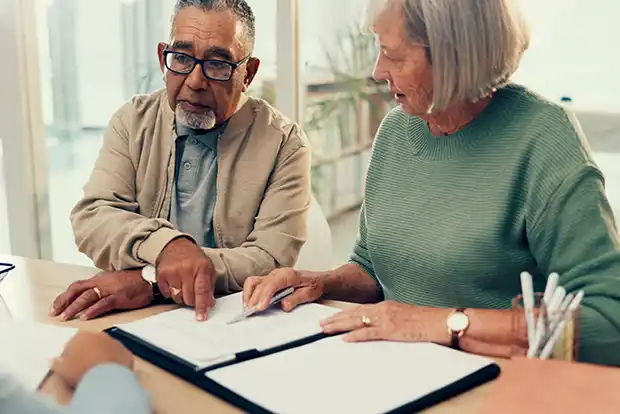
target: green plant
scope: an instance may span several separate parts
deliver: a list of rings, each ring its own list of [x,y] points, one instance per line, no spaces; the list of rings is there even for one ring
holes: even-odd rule
[[[347,142],[351,136],[363,141],[370,137],[362,137],[360,128],[361,105],[368,105],[370,116],[383,116],[384,107],[380,102],[390,102],[389,97],[376,82],[372,80],[371,75],[379,51],[372,35],[364,32],[356,25],[350,25],[337,34],[335,43],[332,48],[324,47],[327,67],[313,68],[330,80],[330,90],[335,92],[324,98],[313,100],[307,104],[307,108],[310,115],[305,124],[305,128],[309,130],[321,130],[335,122],[338,127],[342,148],[348,147]],[[349,111],[353,113],[356,121],[357,130],[351,131],[351,123],[347,121],[346,116]]]

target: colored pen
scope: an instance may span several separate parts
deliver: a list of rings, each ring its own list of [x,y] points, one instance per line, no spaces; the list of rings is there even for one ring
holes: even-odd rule
[[[289,296],[294,292],[295,288],[294,287],[290,287],[283,290],[272,297],[267,308],[273,305],[278,303],[285,298]],[[256,307],[251,307],[253,308],[248,309],[239,315],[230,320],[227,324],[232,324],[244,320],[250,316],[260,312]]]
[[[558,273],[553,272],[549,275],[543,297],[543,301],[546,307],[547,306],[548,306],[551,299],[558,285],[559,276]]]
[[[534,301],[532,276],[527,272],[522,272],[520,276],[521,279],[522,295],[526,321],[528,338],[528,343],[531,348],[534,338],[534,324],[535,324],[533,312]]]
[[[536,328],[534,340],[529,349],[527,355],[529,357],[536,357],[538,353],[539,349],[553,332],[553,330],[561,318],[562,310],[566,308],[572,299],[572,295],[565,295],[565,288],[558,286],[546,306],[546,315],[540,314]]]
[[[547,359],[551,354],[556,343],[559,339],[564,330],[567,320],[566,313],[568,313],[570,318],[571,316],[576,311],[580,304],[582,300],[584,295],[584,291],[579,291],[571,302],[567,309],[564,313],[564,316],[555,329],[549,340],[548,340],[540,354],[540,359]]]

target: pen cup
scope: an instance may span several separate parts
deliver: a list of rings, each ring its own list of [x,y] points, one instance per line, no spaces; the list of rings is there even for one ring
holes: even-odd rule
[[[544,331],[534,357],[541,357],[546,347],[551,351],[546,358],[573,361],[578,360],[579,339],[581,320],[581,305],[574,311],[568,311],[562,312],[558,310],[550,312],[543,302],[543,293],[538,292],[534,296],[533,310],[535,326],[533,327],[534,337],[539,323],[543,323]],[[512,331],[513,337],[512,356],[525,356],[528,351],[528,329],[522,295],[518,295],[512,299]],[[553,336],[554,332],[557,332],[555,343]],[[565,322],[560,326],[563,317]],[[552,346],[548,346],[551,342]]]

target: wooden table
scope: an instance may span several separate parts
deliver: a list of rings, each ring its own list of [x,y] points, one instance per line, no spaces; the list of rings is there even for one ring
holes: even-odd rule
[[[49,307],[57,295],[61,293],[74,281],[90,277],[98,271],[93,268],[62,264],[0,255],[0,262],[9,262],[17,266],[0,284],[0,293],[8,307],[14,320],[24,320],[75,327],[80,329],[100,331],[117,324],[130,322],[175,308],[175,306],[161,306],[116,314],[86,322],[74,321],[63,323],[48,316]],[[239,410],[227,403],[139,358],[135,365],[135,371],[141,383],[150,393],[156,413],[182,413],[197,412],[220,413],[239,413]],[[473,414],[478,412],[489,385],[484,385],[429,409],[424,413],[433,414]],[[71,397],[71,393],[62,382],[52,376],[43,385],[41,391],[52,396],[61,403],[66,403]],[[335,302],[325,302],[325,304],[338,307],[348,306],[347,304]]]

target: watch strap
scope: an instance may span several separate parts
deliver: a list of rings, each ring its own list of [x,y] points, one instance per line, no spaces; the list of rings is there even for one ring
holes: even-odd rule
[[[463,332],[464,331],[455,331],[451,330],[451,340],[450,347],[457,350],[460,350],[460,337],[462,336]],[[460,308],[456,308],[454,312],[455,313],[463,313],[467,309],[462,307]]]
[[[153,297],[151,303],[153,305],[172,304],[175,302],[170,298],[168,298],[164,296],[158,286],[158,282],[148,282],[151,284],[153,292]]]

